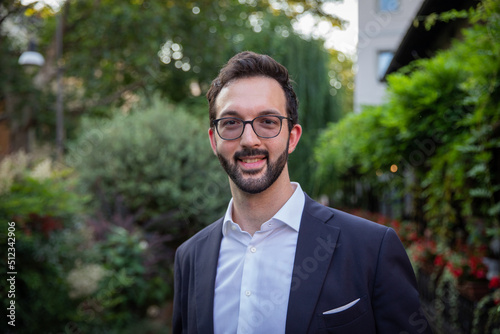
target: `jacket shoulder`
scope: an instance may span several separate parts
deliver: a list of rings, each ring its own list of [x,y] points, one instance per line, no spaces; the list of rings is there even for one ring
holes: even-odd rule
[[[305,209],[310,215],[320,221],[324,222],[329,225],[340,228],[343,232],[354,231],[359,234],[381,233],[382,234],[386,233],[389,227],[377,223],[355,215],[333,208],[325,206],[311,199],[310,197],[306,196],[306,204]]]
[[[183,253],[191,249],[194,249],[194,245],[200,241],[205,239],[214,233],[218,233],[222,234],[222,224],[223,218],[220,219],[205,227],[194,235],[182,243],[177,249],[177,253]]]
[[[365,228],[372,232],[376,231],[385,232],[389,227],[369,220],[346,212],[336,209],[332,209],[334,216],[334,220],[337,224],[341,224],[343,228],[344,227],[348,227]]]

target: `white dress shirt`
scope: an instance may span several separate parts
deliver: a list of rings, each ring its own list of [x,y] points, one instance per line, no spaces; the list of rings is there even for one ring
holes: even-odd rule
[[[261,229],[252,236],[247,232],[243,231],[232,219],[232,200],[230,201],[223,223],[223,235],[218,262],[215,286],[214,309],[214,334],[245,334],[249,333],[260,334],[266,333],[279,334],[285,333],[286,318],[297,239],[302,214],[305,202],[305,196],[298,183],[292,183],[295,188],[294,193],[281,209],[268,221],[261,225]]]

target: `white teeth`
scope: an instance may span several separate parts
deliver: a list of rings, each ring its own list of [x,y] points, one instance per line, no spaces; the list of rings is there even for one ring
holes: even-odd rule
[[[243,159],[242,161],[246,163],[254,163],[259,161],[262,159]]]

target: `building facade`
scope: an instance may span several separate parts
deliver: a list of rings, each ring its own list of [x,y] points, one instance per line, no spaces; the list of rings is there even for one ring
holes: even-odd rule
[[[406,32],[411,25],[421,5],[424,0],[359,0],[358,7],[358,32],[357,65],[355,80],[354,101],[354,112],[360,112],[363,105],[380,105],[384,100],[386,89],[386,84],[383,79],[387,68],[392,60],[393,56]]]

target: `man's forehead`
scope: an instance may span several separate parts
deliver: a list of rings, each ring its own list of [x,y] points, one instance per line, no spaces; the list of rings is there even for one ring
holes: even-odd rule
[[[234,94],[243,95],[251,95],[253,91],[258,90],[266,90],[270,88],[282,91],[284,97],[285,97],[285,93],[279,82],[275,79],[267,76],[253,76],[249,77],[243,77],[234,79],[226,83],[221,89],[217,97],[217,101],[222,96],[226,94],[230,91]],[[248,86],[252,86],[252,90],[247,90]]]
[[[218,116],[228,114],[235,115],[239,113],[247,114],[249,110],[257,114],[286,114],[286,99],[284,91],[278,82],[274,79],[263,76],[258,77],[240,78],[229,83],[223,87],[217,97],[215,106]]]

